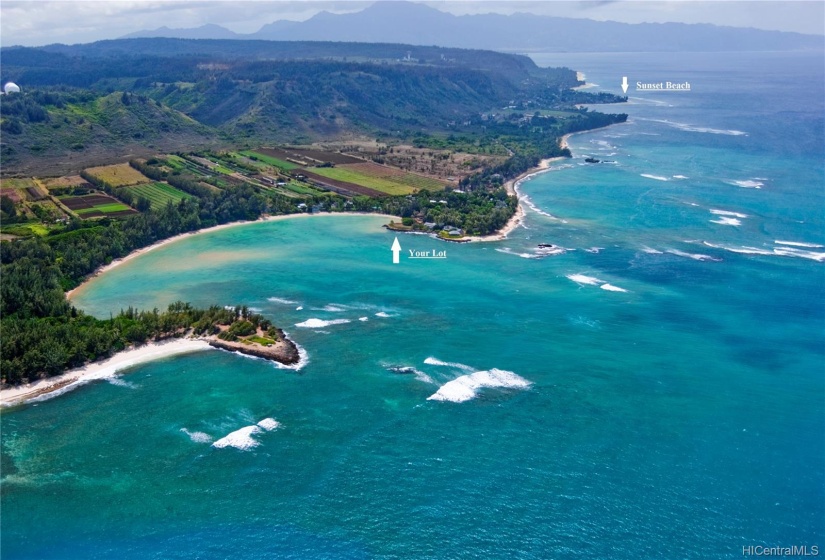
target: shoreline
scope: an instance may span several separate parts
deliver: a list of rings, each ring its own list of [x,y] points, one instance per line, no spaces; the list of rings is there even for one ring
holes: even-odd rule
[[[83,291],[93,279],[141,255],[170,244],[177,242],[190,236],[213,232],[234,227],[264,222],[270,222],[302,217],[325,216],[371,216],[400,218],[386,214],[362,212],[341,212],[331,213],[327,212],[317,214],[297,213],[262,217],[257,220],[249,221],[248,220],[231,222],[179,234],[156,242],[151,245],[135,250],[125,256],[100,267],[86,277],[79,285],[65,293],[66,299],[70,300],[74,296]]]
[[[173,356],[211,349],[213,347],[204,339],[180,338],[148,343],[121,351],[104,360],[90,363],[56,376],[38,380],[28,384],[0,389],[0,408],[6,408],[17,405],[45,400],[61,395],[93,381],[114,378],[120,371],[152,361]]]
[[[553,162],[569,159],[563,155],[551,158],[542,159],[537,166],[529,169],[515,178],[508,180],[504,185],[508,195],[517,197],[517,207],[516,212],[505,225],[502,229],[495,233],[484,236],[467,236],[461,239],[467,242],[485,242],[506,240],[510,234],[522,224],[526,216],[521,200],[521,194],[518,189],[519,185],[523,182],[534,176],[549,171]],[[568,147],[567,140],[574,133],[570,133],[563,136],[560,141],[560,147],[563,149]]]

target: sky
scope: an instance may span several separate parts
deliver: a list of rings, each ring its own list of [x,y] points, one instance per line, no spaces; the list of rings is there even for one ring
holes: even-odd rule
[[[371,1],[353,0],[315,1],[259,0],[1,0],[0,5],[0,44],[34,46],[55,43],[82,43],[115,38],[135,31],[160,27],[189,28],[211,23],[220,25],[238,33],[253,33],[265,24],[282,19],[303,21],[322,11],[337,13],[359,11],[370,5]],[[729,0],[725,1],[685,0],[581,1],[559,0],[530,1],[476,0],[433,0],[421,2],[454,15],[522,12],[556,16],[618,21],[628,23],[661,22],[704,23],[825,35],[825,0],[782,1],[764,0]]]

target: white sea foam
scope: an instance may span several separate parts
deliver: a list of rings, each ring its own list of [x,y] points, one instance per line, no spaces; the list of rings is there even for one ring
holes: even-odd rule
[[[825,252],[821,252],[807,251],[791,247],[778,247],[773,250],[775,255],[794,257],[803,258],[817,261],[818,262],[825,262]]]
[[[256,424],[239,429],[212,443],[212,447],[219,448],[233,447],[237,449],[247,451],[259,445],[259,442],[252,437],[262,431]]]
[[[682,175],[673,175],[672,178],[677,179],[683,180],[685,179],[689,179],[689,177]]]
[[[296,309],[296,311],[300,311],[304,309],[303,306],[298,306]]]
[[[449,367],[454,369],[458,369],[466,371],[475,371],[475,368],[464,364],[451,362],[445,362],[434,357],[429,357],[424,360],[425,364],[445,367]]]
[[[287,339],[294,344],[298,351],[299,357],[299,361],[294,364],[282,364],[278,362],[273,362],[278,369],[286,369],[295,371],[299,371],[305,367],[309,362],[309,356],[307,352],[303,347],[287,336],[285,335]]]
[[[584,250],[584,251],[590,253],[597,254],[602,250],[605,248],[601,247],[594,247],[596,246],[585,249]]]
[[[773,251],[754,247],[732,247],[719,244],[714,244],[706,241],[702,243],[709,247],[725,250],[731,252],[743,254],[766,255],[774,255]]]
[[[647,120],[662,123],[677,129],[684,131],[725,135],[738,136],[747,135],[747,133],[743,131],[732,129],[718,129],[707,127],[697,126],[689,124],[660,119],[646,119],[637,117],[638,120]]]
[[[293,305],[297,303],[296,301],[291,300],[283,298],[275,297],[270,297],[266,300],[271,302],[276,303],[287,305]]]
[[[112,385],[133,389],[137,389],[137,385],[128,381],[126,381],[118,377],[110,377],[105,380]]]
[[[608,283],[607,283],[600,285],[600,288],[607,291],[620,292],[627,292],[628,290],[622,288]]]
[[[715,209],[710,209],[709,212],[715,215],[733,217],[743,219],[748,218],[748,215],[742,213],[731,211]]]
[[[316,318],[311,318],[307,320],[296,324],[295,326],[303,328],[314,328],[312,329],[323,328],[328,326],[348,323],[351,321],[347,319],[324,320]]]
[[[569,279],[575,282],[580,284],[591,285],[598,285],[604,282],[597,278],[580,274],[572,274],[565,276]]]
[[[477,371],[471,374],[464,375],[443,385],[437,392],[430,396],[427,400],[444,401],[460,403],[476,398],[479,390],[485,388],[514,388],[527,389],[532,383],[512,372],[493,368],[487,371]]]
[[[642,249],[643,252],[649,254],[663,254],[663,252],[659,250],[646,246],[643,246]]]
[[[386,368],[394,373],[405,374],[413,374],[417,380],[427,383],[431,384],[435,383],[431,377],[427,374],[413,367],[407,366],[391,366]]]
[[[346,311],[346,309],[338,305],[334,304],[329,304],[321,308],[320,309],[320,310],[330,312],[342,312]]]
[[[791,246],[795,247],[816,248],[823,248],[822,244],[803,242],[785,241],[775,240],[774,242],[775,244]]]
[[[281,424],[273,418],[265,418],[257,423],[257,426],[267,431],[271,431],[277,429]]]
[[[212,438],[209,434],[202,432],[191,432],[185,428],[181,428],[180,431],[184,433],[189,437],[192,442],[199,443],[208,443],[212,442]]]
[[[648,178],[660,181],[668,181],[670,180],[666,177],[656,175],[648,174],[644,174],[644,173],[640,175],[643,177]]]
[[[741,220],[736,218],[728,217],[723,216],[716,220],[708,220],[712,223],[723,225],[740,226],[741,224]]]
[[[724,180],[725,183],[743,188],[747,188],[760,189],[764,186],[764,182],[757,180],[751,179],[746,180]]]
[[[383,311],[381,311],[376,313],[375,314],[376,317],[386,318],[390,318],[393,316]]]
[[[720,261],[720,259],[713,257],[709,255],[701,254],[695,254],[689,253],[674,249],[667,249],[667,253],[699,261]]]
[[[567,223],[566,221],[559,218],[537,207],[528,195],[520,195],[520,201],[524,202],[530,209],[536,213],[547,217],[552,219],[561,221],[563,223]]]
[[[360,317],[358,320],[362,322],[367,322],[369,320],[368,317]]]

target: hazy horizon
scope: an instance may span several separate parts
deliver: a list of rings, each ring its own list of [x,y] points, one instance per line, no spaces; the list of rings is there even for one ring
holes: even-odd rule
[[[38,46],[57,43],[72,44],[119,38],[130,33],[164,27],[190,29],[209,24],[219,25],[236,33],[247,34],[256,32],[264,25],[280,20],[305,21],[323,11],[339,14],[361,11],[374,3],[370,1],[348,0],[307,2],[250,0],[238,2],[211,0],[188,2],[177,0],[150,1],[146,0],[105,2],[92,0],[70,1],[32,1],[10,0],[0,4],[0,45],[5,46]],[[825,3],[810,1],[779,2],[773,1],[637,1],[615,2],[531,1],[506,2],[492,1],[430,1],[421,3],[454,15],[531,13],[537,15],[576,18],[627,23],[703,23],[724,26],[825,35]]]

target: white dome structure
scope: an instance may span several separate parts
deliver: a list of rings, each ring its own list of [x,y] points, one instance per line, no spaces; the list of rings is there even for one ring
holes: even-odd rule
[[[5,94],[15,93],[19,93],[20,91],[20,87],[16,84],[12,82],[7,82],[4,87],[3,90]]]

